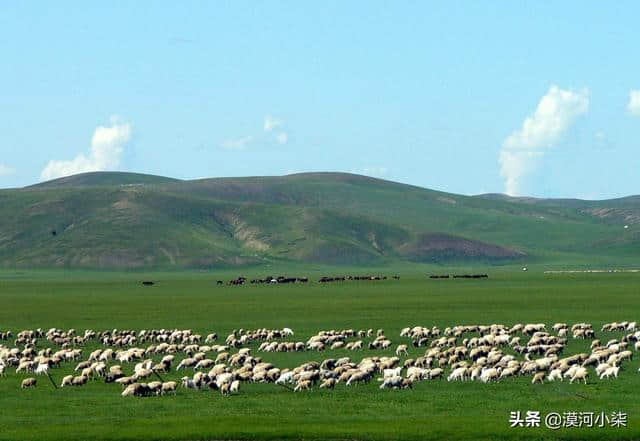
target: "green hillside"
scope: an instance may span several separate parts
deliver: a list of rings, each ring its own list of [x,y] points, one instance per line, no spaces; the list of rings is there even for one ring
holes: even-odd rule
[[[472,197],[457,195],[356,175],[339,173],[308,173],[277,177],[222,178],[185,181],[140,174],[99,172],[77,175],[21,189],[0,190],[0,267],[162,268],[167,267],[201,268],[281,262],[374,265],[405,261],[448,264],[461,262],[508,263],[563,262],[632,264],[640,249],[640,199],[635,197],[606,201],[552,200],[486,195]]]

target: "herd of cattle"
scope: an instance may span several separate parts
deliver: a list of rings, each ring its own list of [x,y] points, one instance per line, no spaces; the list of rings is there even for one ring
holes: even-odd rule
[[[301,283],[305,283],[309,282],[309,278],[305,276],[303,277],[277,276],[267,276],[264,278],[251,279],[250,282],[245,276],[240,276],[227,282],[228,285],[245,285],[248,281],[252,284],[280,284]],[[317,281],[323,283],[343,281],[374,281],[387,280],[389,277],[382,275],[343,275],[339,276],[323,276]],[[390,277],[395,280],[400,280],[399,276],[395,275]],[[224,281],[218,279],[217,284],[219,285],[223,285]]]
[[[640,331],[635,321],[606,323],[600,328],[598,337],[592,325],[587,323],[556,323],[549,330],[544,323],[473,325],[458,325],[444,328],[416,326],[402,329],[395,346],[383,329],[365,329],[323,330],[303,341],[297,341],[291,328],[276,329],[234,330],[220,343],[216,333],[200,334],[191,330],[166,329],[85,331],[50,329],[46,331],[39,329],[0,332],[0,377],[0,381],[16,381],[24,389],[38,386],[41,377],[54,388],[87,387],[95,381],[112,383],[122,396],[156,396],[176,393],[179,387],[196,390],[217,390],[223,395],[237,394],[247,383],[270,383],[294,391],[308,390],[317,385],[323,389],[332,389],[339,385],[352,386],[377,380],[380,389],[411,388],[419,382],[434,380],[496,382],[513,377],[530,377],[533,384],[555,381],[584,382],[594,376],[602,380],[617,378],[640,348]],[[267,360],[270,352],[294,352],[309,352],[311,360],[294,367],[278,367]],[[564,354],[570,342],[590,340],[590,350],[569,355]],[[617,338],[605,338],[607,332],[618,332]],[[324,351],[331,351],[331,358],[319,356]],[[16,375],[7,377],[10,368]]]

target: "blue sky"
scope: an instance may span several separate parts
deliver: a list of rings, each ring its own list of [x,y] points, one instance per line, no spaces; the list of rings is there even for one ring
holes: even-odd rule
[[[60,2],[2,2],[0,9],[0,187],[23,186],[63,174],[92,169],[117,169],[186,178],[283,174],[306,171],[342,171],[360,173],[457,193],[505,192],[548,197],[606,198],[640,193],[640,94],[631,99],[640,86],[640,57],[638,53],[640,2],[551,2],[282,2]]]

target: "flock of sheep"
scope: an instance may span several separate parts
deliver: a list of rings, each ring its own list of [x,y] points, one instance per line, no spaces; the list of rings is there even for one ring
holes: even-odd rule
[[[234,330],[220,343],[217,334],[202,335],[190,330],[126,330],[84,331],[49,329],[22,330],[15,335],[10,331],[0,332],[0,376],[5,376],[10,367],[17,374],[29,376],[21,381],[21,388],[37,387],[39,375],[49,379],[52,387],[84,387],[98,380],[120,386],[121,396],[157,396],[176,393],[179,387],[196,390],[217,390],[223,395],[239,394],[242,383],[270,383],[295,391],[309,390],[318,384],[321,389],[332,389],[341,384],[352,386],[377,380],[380,389],[412,388],[418,382],[431,380],[496,382],[519,376],[530,377],[533,384],[551,381],[587,382],[592,372],[601,380],[615,378],[640,348],[640,333],[636,322],[606,323],[598,332],[621,332],[620,338],[598,339],[592,325],[587,323],[556,323],[548,330],[545,324],[485,325],[459,325],[445,328],[416,326],[402,329],[399,343],[395,347],[382,329],[321,331],[304,341],[295,341],[291,328],[278,329]],[[292,368],[278,367],[266,360],[270,352],[320,352],[327,351],[349,351],[341,357],[312,360]],[[570,341],[591,340],[589,352],[563,355]],[[58,384],[52,374],[69,364],[75,365],[73,374],[65,375]],[[421,355],[410,358],[409,349]],[[376,355],[374,351],[387,351],[387,355]],[[364,354],[357,360],[349,354]],[[174,380],[164,381],[170,375],[177,376]]]

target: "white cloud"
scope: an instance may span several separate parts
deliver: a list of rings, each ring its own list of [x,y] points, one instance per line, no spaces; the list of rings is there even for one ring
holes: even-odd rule
[[[519,195],[522,178],[534,170],[538,161],[544,154],[545,150],[553,146],[578,117],[588,111],[589,103],[589,90],[575,91],[561,89],[554,85],[549,90],[541,99],[533,115],[526,118],[521,128],[513,132],[504,142],[499,158],[501,169],[501,174],[505,179],[505,190],[508,195]]]
[[[283,125],[283,121],[274,117],[270,114],[266,115],[264,121],[263,128],[265,132],[269,132]]]
[[[628,105],[628,109],[629,111],[632,115],[640,117],[640,90],[631,90],[630,93],[630,99]]]
[[[279,144],[286,144],[288,141],[288,135],[286,132],[282,132],[277,135],[276,139]]]
[[[81,153],[76,156],[73,160],[51,160],[46,166],[41,174],[41,180],[49,180],[80,173],[99,171],[113,170],[119,167],[122,154],[125,146],[131,138],[131,127],[129,123],[122,122],[116,117],[112,117],[108,127],[100,126],[95,129],[91,142],[91,146],[88,155]]]
[[[229,150],[245,150],[248,146],[253,140],[253,136],[246,136],[246,137],[235,139],[229,139],[222,142],[222,148]]]
[[[0,163],[0,177],[8,176],[14,173],[14,170],[11,168],[2,163]]]
[[[240,151],[248,149],[252,144],[267,145],[271,145],[275,142],[282,145],[287,144],[289,140],[289,136],[287,132],[282,129],[278,130],[276,129],[284,127],[284,121],[268,114],[264,117],[263,128],[264,133],[253,134],[238,138],[232,138],[222,141],[221,147],[227,150]]]

